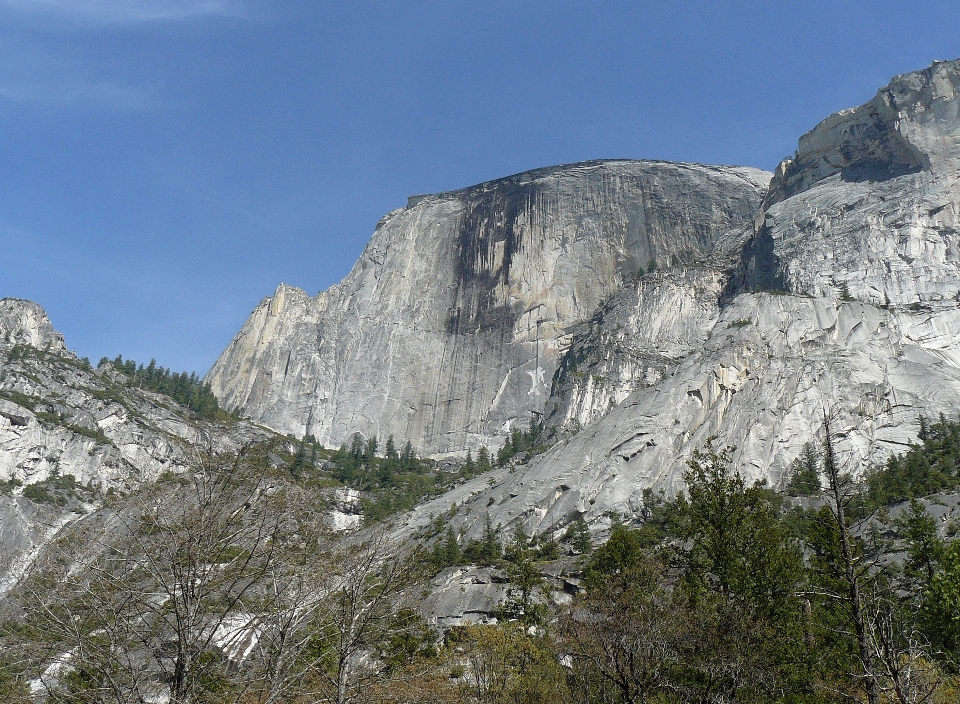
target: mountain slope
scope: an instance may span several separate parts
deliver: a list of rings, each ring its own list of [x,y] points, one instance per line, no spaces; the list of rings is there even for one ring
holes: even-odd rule
[[[99,505],[110,489],[130,490],[165,473],[183,473],[200,450],[234,450],[249,442],[269,438],[273,433],[248,423],[203,421],[167,396],[130,387],[127,378],[109,366],[96,370],[68,350],[61,334],[54,329],[42,307],[28,300],[0,299],[0,517],[0,593],[10,581],[1,577],[8,568],[21,569],[23,560],[70,521]]]
[[[831,414],[840,458],[856,474],[916,440],[919,416],[960,413],[960,326],[957,213],[960,208],[960,117],[960,61],[897,77],[870,104],[830,117],[801,140],[797,154],[779,166],[754,230],[724,287],[696,270],[673,271],[624,289],[594,316],[593,324],[580,326],[554,385],[549,423],[562,442],[545,454],[503,476],[492,486],[477,482],[420,509],[410,521],[416,526],[454,500],[461,506],[460,529],[474,535],[479,529],[475,516],[489,513],[494,524],[522,522],[529,532],[553,533],[580,514],[601,528],[609,511],[634,515],[641,509],[643,488],[677,491],[690,453],[708,444],[732,446],[734,463],[747,478],[782,486],[785,472],[804,444],[821,438],[823,412]]]

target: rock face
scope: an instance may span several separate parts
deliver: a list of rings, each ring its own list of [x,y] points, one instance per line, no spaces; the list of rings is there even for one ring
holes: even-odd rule
[[[934,302],[956,298],[960,287],[960,202],[960,114],[960,61],[936,63],[925,70],[896,77],[866,105],[831,116],[801,138],[796,155],[779,165],[758,220],[758,230],[747,248],[737,282],[746,287],[788,290],[818,296],[839,296],[844,290],[857,299],[880,305]]]
[[[99,495],[112,487],[129,488],[164,473],[185,471],[196,448],[233,449],[246,442],[270,436],[268,432],[241,422],[228,424],[200,421],[170,398],[126,386],[123,376],[111,369],[95,370],[67,350],[61,334],[56,332],[40,305],[17,299],[1,299],[0,304],[0,489],[0,596],[29,555],[69,521],[96,507]],[[24,497],[25,486],[69,477],[81,488],[76,500],[64,505],[53,501],[34,503]]]
[[[441,452],[492,444],[532,413],[542,413],[554,447],[534,459],[469,482],[412,513],[404,530],[417,531],[455,502],[460,510],[451,522],[461,536],[477,536],[486,514],[504,527],[520,522],[529,531],[554,535],[578,515],[602,530],[611,511],[631,515],[640,510],[645,487],[677,492],[690,454],[708,445],[733,447],[733,461],[746,478],[779,486],[805,443],[821,439],[823,413],[831,415],[840,457],[853,472],[862,472],[915,440],[918,416],[960,413],[960,62],[949,62],[895,78],[864,106],[839,112],[802,137],[795,156],[782,162],[765,193],[763,172],[640,162],[602,162],[543,170],[417,201],[385,217],[361,260],[343,283],[313,299],[285,286],[260,306],[208,376],[219,396],[274,427],[338,443],[353,432],[411,438],[424,451]]]
[[[61,333],[56,332],[42,308],[33,302],[5,298],[0,301],[0,405],[0,482],[14,479],[24,484],[47,480],[52,474],[71,475],[81,484],[94,483],[106,489],[111,483],[155,478],[164,471],[178,472],[186,468],[193,448],[206,444],[232,446],[267,434],[242,423],[228,425],[199,421],[169,397],[126,387],[122,376],[111,369],[95,370],[66,350]]]
[[[822,413],[830,414],[841,459],[857,474],[916,440],[918,416],[960,413],[960,290],[958,210],[960,206],[960,96],[960,62],[949,62],[896,78],[867,105],[832,116],[801,139],[797,154],[780,165],[739,260],[720,294],[709,270],[676,270],[623,289],[585,325],[579,326],[555,381],[549,423],[562,441],[545,454],[494,478],[492,483],[474,482],[413,514],[412,527],[456,500],[461,507],[459,532],[475,536],[483,513],[505,526],[521,521],[528,531],[554,534],[579,514],[602,530],[609,510],[633,516],[641,508],[643,488],[679,491],[687,458],[706,445],[734,447],[733,462],[746,477],[780,486],[804,443],[822,439]]]
[[[509,526],[521,521],[527,532],[558,537],[569,522],[582,515],[595,530],[608,526],[610,510],[632,517],[643,508],[642,489],[650,487],[672,494],[682,488],[682,474],[694,449],[731,446],[734,464],[748,481],[764,480],[781,487],[791,462],[799,455],[804,443],[822,438],[822,411],[830,413],[839,458],[857,472],[895,452],[903,452],[916,437],[918,415],[955,414],[960,410],[960,367],[953,351],[945,348],[945,341],[960,329],[960,310],[954,305],[931,311],[883,310],[865,303],[788,295],[742,294],[721,313],[704,340],[655,384],[642,384],[598,421],[590,424],[528,463],[483,477],[415,510],[409,527],[420,529],[454,502],[462,508],[451,525],[462,534],[477,538],[488,514],[493,525]]]
[[[38,304],[20,299],[5,298],[0,300],[0,349],[6,350],[18,345],[26,345],[55,354],[69,354],[65,345],[63,336],[54,329],[45,312]]]
[[[600,303],[652,265],[690,264],[718,259],[744,239],[771,174],[752,169],[636,161],[605,161],[542,169],[448,193],[411,198],[410,204],[383,217],[361,258],[344,281],[314,298],[284,285],[261,303],[206,377],[223,403],[279,431],[314,435],[326,445],[339,445],[356,433],[409,440],[420,453],[440,453],[500,444],[506,433],[544,411],[553,375],[569,343],[568,328],[592,316]]]

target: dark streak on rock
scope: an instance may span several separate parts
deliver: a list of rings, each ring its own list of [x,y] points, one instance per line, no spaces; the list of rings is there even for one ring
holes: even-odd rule
[[[494,188],[476,187],[464,194],[466,213],[458,227],[456,269],[458,284],[458,301],[461,305],[453,310],[447,320],[447,332],[453,334],[476,331],[512,329],[522,311],[518,307],[498,303],[496,287],[509,285],[513,258],[523,248],[522,234],[524,229],[518,222],[521,214],[530,212],[542,204],[542,191],[538,183],[510,179],[498,182]],[[502,259],[495,263],[497,245],[502,243]]]

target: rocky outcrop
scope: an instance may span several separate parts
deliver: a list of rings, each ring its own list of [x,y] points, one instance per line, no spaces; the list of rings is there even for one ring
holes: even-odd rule
[[[600,303],[653,264],[663,266],[705,262],[739,244],[758,207],[770,174],[754,169],[636,161],[605,161],[542,169],[448,193],[418,197],[382,219],[361,258],[344,281],[313,298],[286,285],[260,304],[206,377],[222,402],[273,428],[300,436],[311,433],[325,444],[337,446],[355,433],[410,440],[421,453],[439,453],[499,444],[510,429],[544,412],[552,377],[569,343],[568,328],[591,317]]]
[[[737,278],[739,290],[778,289],[818,296],[848,295],[877,305],[922,303],[956,298],[960,289],[960,171],[960,61],[936,63],[927,69],[897,77],[866,105],[831,116],[801,138],[796,155],[779,165]]]
[[[733,459],[746,478],[782,485],[788,467],[806,443],[819,439],[824,412],[832,416],[841,458],[853,472],[862,472],[915,440],[918,416],[960,413],[960,96],[960,62],[947,62],[895,78],[866,105],[833,115],[801,138],[795,155],[781,164],[761,202],[758,195],[766,177],[760,172],[641,162],[602,162],[537,171],[452,193],[424,197],[385,217],[360,261],[344,282],[315,298],[284,287],[260,306],[208,376],[221,398],[273,426],[338,444],[354,431],[410,439],[432,453],[491,444],[532,414],[542,413],[557,444],[541,456],[466,484],[414,512],[406,529],[417,530],[456,501],[459,510],[452,522],[461,536],[476,535],[488,513],[494,523],[554,535],[578,515],[602,529],[610,513],[637,514],[645,488],[676,492],[692,451],[709,445],[733,447]]]
[[[228,450],[272,435],[268,431],[243,422],[222,423],[199,420],[169,397],[129,387],[124,376],[109,368],[95,370],[66,349],[61,333],[56,332],[42,308],[33,302],[5,298],[0,301],[0,513],[0,595],[10,586],[34,553],[64,525],[98,506],[104,493],[112,489],[129,490],[166,472],[177,473],[187,469],[199,449]],[[27,491],[27,486],[36,485],[55,487],[53,494]]]
[[[572,343],[563,357],[552,384],[551,399],[546,408],[546,426],[552,432],[574,432],[605,415],[608,410],[625,400],[634,390],[657,384],[672,373],[681,360],[703,344],[720,314],[718,302],[725,279],[723,272],[715,268],[679,268],[651,273],[624,287],[587,322],[579,324],[572,332]]]
[[[59,355],[69,355],[62,335],[54,329],[43,308],[34,302],[13,298],[2,298],[0,302],[0,351],[4,351],[18,345],[25,345]]]
[[[953,305],[930,311],[884,310],[867,304],[787,295],[743,294],[720,314],[707,339],[657,383],[638,388],[603,417],[529,462],[467,484],[414,512],[410,526],[417,530],[455,501],[461,510],[451,525],[466,536],[478,536],[488,514],[493,525],[511,526],[520,521],[528,532],[557,537],[569,522],[582,515],[596,530],[608,525],[610,511],[634,517],[641,511],[645,487],[673,494],[681,488],[686,462],[696,449],[731,447],[734,464],[748,481],[764,480],[776,487],[783,486],[790,463],[800,454],[804,443],[821,439],[823,412],[831,416],[839,458],[856,474],[915,442],[919,413],[934,417],[941,412],[955,416],[960,408],[960,361],[957,357],[960,309]]]

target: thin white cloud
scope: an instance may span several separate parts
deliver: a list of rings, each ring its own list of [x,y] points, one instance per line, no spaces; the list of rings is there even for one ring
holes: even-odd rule
[[[4,7],[22,12],[104,24],[137,24],[155,22],[174,22],[213,16],[225,16],[240,17],[246,15],[245,3],[238,0],[0,0],[0,8]]]

